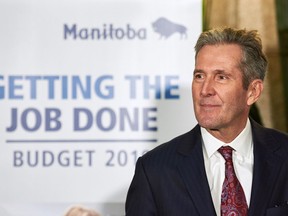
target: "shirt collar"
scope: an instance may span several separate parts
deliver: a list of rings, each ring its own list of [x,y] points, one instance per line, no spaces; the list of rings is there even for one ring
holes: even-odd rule
[[[230,143],[225,143],[219,140],[210,134],[205,128],[201,127],[201,132],[204,146],[204,150],[206,154],[209,158],[222,146],[228,145],[232,147],[238,153],[244,157],[250,157],[252,146],[252,136],[250,120],[248,119],[245,127],[239,135]]]

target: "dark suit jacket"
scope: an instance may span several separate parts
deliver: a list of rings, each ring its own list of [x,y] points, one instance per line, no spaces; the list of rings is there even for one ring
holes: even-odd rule
[[[216,215],[211,196],[204,165],[200,128],[198,124],[194,129],[164,144],[157,147],[138,159],[133,179],[128,192],[125,207],[127,216],[199,216],[214,216]],[[288,215],[288,135],[272,129],[264,128],[251,120],[254,146],[254,165],[251,198],[249,210],[249,216],[271,216]]]

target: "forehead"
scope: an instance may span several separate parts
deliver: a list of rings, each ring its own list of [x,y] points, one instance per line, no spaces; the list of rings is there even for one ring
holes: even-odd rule
[[[214,60],[216,62],[225,62],[229,61],[230,62],[234,62],[232,61],[239,63],[242,57],[242,50],[240,46],[236,44],[219,44],[215,45],[206,45],[201,48],[198,53],[196,57],[196,63],[203,60],[210,61]]]
[[[242,76],[242,73],[240,67],[240,62],[242,58],[242,51],[240,46],[235,44],[221,44],[219,45],[205,45],[205,46],[201,48],[196,57],[195,62],[195,71],[209,72],[213,72],[222,71],[227,73],[231,73],[236,74],[234,72],[240,76]]]

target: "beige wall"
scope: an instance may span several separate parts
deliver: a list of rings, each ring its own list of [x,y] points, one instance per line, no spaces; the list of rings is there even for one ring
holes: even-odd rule
[[[206,5],[206,13],[204,17],[206,25],[209,29],[214,27],[227,26],[239,28],[253,29],[257,29],[261,36],[265,53],[268,57],[269,65],[268,73],[266,78],[264,91],[260,99],[257,103],[264,125],[282,130],[287,131],[286,124],[285,110],[284,108],[285,104],[283,100],[283,87],[281,79],[281,69],[279,52],[275,6],[274,0],[203,0]]]

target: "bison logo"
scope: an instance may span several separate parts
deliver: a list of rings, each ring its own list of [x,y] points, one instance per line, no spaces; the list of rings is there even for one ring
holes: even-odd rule
[[[160,38],[164,38],[166,39],[175,33],[179,33],[181,38],[187,38],[187,32],[186,34],[187,29],[185,26],[174,23],[165,18],[161,17],[151,24],[155,32],[160,34]]]

